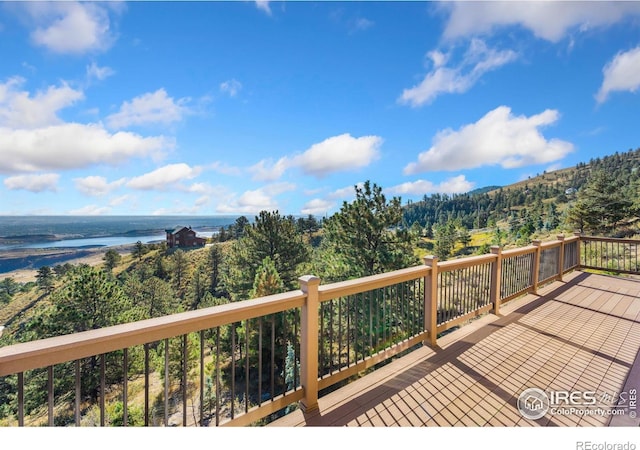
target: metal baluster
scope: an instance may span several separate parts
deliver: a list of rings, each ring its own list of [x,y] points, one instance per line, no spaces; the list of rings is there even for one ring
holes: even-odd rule
[[[270,381],[270,388],[271,400],[273,401],[275,397],[275,314],[271,314],[271,358]]]
[[[144,370],[145,374],[144,393],[144,406],[145,426],[148,427],[149,425],[149,363],[149,344],[145,342],[144,347]]]
[[[342,368],[342,324],[343,320],[342,319],[342,307],[343,299],[341,296],[338,300],[338,370],[340,371]]]
[[[220,409],[220,362],[220,327],[216,327],[216,367],[215,371],[216,375],[215,385],[216,393],[216,416],[215,423],[217,427],[219,425]]]
[[[258,405],[260,406],[262,403],[262,363],[263,343],[262,339],[263,329],[263,318],[262,315],[259,319],[258,344]]]
[[[80,360],[75,360],[74,366],[75,372],[75,406],[74,411],[75,425],[80,427],[81,421],[81,410],[80,412],[81,404],[81,379],[80,364]]]
[[[183,356],[182,363],[183,367],[182,376],[182,392],[183,414],[183,427],[187,427],[187,373],[188,355],[188,351],[187,334],[182,335],[182,348]]]
[[[106,391],[106,360],[105,362],[106,355],[101,353],[100,358],[100,426],[103,427],[105,426],[105,413]]]
[[[231,412],[231,419],[234,419],[235,415],[235,365],[236,343],[236,333],[235,331],[236,327],[235,323],[231,325],[231,388],[231,396],[230,400],[231,404],[230,406]]]
[[[19,371],[18,376],[18,387],[17,385],[18,390],[17,394],[18,398],[17,397],[18,403],[18,426],[23,428],[24,424],[24,373]]]
[[[249,347],[250,325],[250,320],[246,318],[245,341],[245,401],[245,413],[247,413],[249,408]]]
[[[123,351],[123,412],[123,426],[128,426],[128,364],[128,350],[126,347]]]
[[[48,397],[48,425],[52,427],[54,424],[54,382],[53,378],[54,374],[53,370],[53,366],[48,366],[47,371],[47,375],[48,379],[47,383]]]
[[[169,340],[168,338],[164,340],[164,351],[165,355],[164,362],[164,372],[165,376],[164,391],[164,427],[168,426],[169,400]]]
[[[205,388],[204,373],[205,369],[204,362],[204,353],[205,349],[204,345],[205,337],[204,330],[201,330],[200,333],[200,397],[199,420],[200,427],[204,426],[204,403],[205,405],[204,396]]]

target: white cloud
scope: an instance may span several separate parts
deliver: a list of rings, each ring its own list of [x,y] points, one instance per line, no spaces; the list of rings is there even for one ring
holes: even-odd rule
[[[464,175],[458,175],[458,176],[450,178],[438,184],[434,184],[433,182],[426,180],[419,180],[412,182],[408,182],[385,189],[385,191],[395,194],[421,195],[433,193],[449,194],[462,193],[468,192],[473,189],[475,183],[468,181]]]
[[[256,6],[259,9],[263,11],[269,15],[272,15],[272,11],[271,11],[269,3],[270,3],[270,0],[255,0]]]
[[[217,208],[217,213],[224,214],[257,214],[263,210],[271,211],[279,209],[279,205],[275,197],[285,192],[296,190],[296,184],[283,182],[266,185],[257,189],[246,191],[236,199],[234,195],[228,195],[224,203],[219,204]]]
[[[125,194],[120,196],[113,198],[109,201],[109,206],[114,207],[114,206],[118,206],[127,202],[131,202],[133,198],[130,194]]]
[[[144,94],[133,99],[131,102],[125,101],[122,105],[119,112],[111,115],[106,118],[108,126],[112,128],[125,128],[131,126],[152,124],[156,123],[163,124],[168,124],[182,120],[183,116],[190,111],[185,105],[190,100],[186,97],[177,101],[168,96],[166,91],[161,88],[154,92]]]
[[[238,167],[232,166],[224,162],[216,161],[207,166],[208,168],[216,172],[224,175],[237,176],[241,175],[243,170]]]
[[[265,159],[260,161],[248,169],[253,175],[253,179],[257,181],[265,181],[270,182],[279,179],[291,165],[291,161],[287,157],[283,157],[274,164],[272,159]]]
[[[470,44],[460,63],[455,67],[445,67],[451,55],[435,50],[427,53],[432,65],[432,69],[417,86],[404,90],[398,101],[415,107],[430,103],[439,95],[446,93],[463,93],[469,90],[485,73],[496,69],[517,59],[518,54],[511,50],[500,51],[488,48],[482,39],[473,39]]]
[[[538,128],[556,123],[560,114],[555,110],[546,110],[539,114],[529,117],[512,115],[510,107],[502,106],[488,113],[478,121],[464,126],[458,131],[447,129],[438,133],[433,140],[433,145],[429,150],[419,154],[418,161],[408,164],[404,170],[404,174],[414,174],[427,171],[456,170],[499,164],[504,168],[512,168],[535,164],[547,163],[559,160],[574,149],[571,143],[557,139],[546,140]]]
[[[368,29],[375,25],[375,22],[363,17],[362,18],[358,18],[354,20],[352,30],[355,31],[363,31]]]
[[[89,79],[96,79],[101,81],[111,76],[115,73],[111,68],[106,66],[100,67],[93,61],[86,69],[87,75]]]
[[[76,209],[69,211],[69,215],[90,216],[105,215],[111,213],[111,208],[106,206],[90,205],[86,205],[86,206]]]
[[[121,186],[126,182],[126,179],[122,178],[111,183],[107,182],[106,178],[101,176],[86,176],[88,177],[74,179],[76,188],[82,193],[89,196],[102,196],[107,194]]]
[[[201,194],[210,194],[214,193],[215,188],[209,184],[207,183],[194,183],[187,188],[188,193],[189,192]]]
[[[546,1],[521,1],[487,2],[472,1],[468,2],[446,2],[443,6],[451,11],[443,34],[446,40],[492,32],[494,28],[506,26],[519,25],[531,31],[537,37],[556,43],[574,30],[585,31],[591,28],[608,26],[629,17],[640,15],[640,3],[636,2]]]
[[[336,172],[347,171],[366,167],[380,156],[379,149],[383,141],[381,137],[375,136],[364,136],[356,138],[346,133],[341,135],[328,138],[321,142],[313,145],[303,153],[289,157],[285,156],[274,163],[272,159],[264,159],[247,169],[253,174],[253,180],[264,181],[274,181],[278,179],[288,170],[292,168],[300,168],[305,174],[320,178]]]
[[[597,103],[602,103],[607,100],[610,93],[616,91],[625,91],[636,92],[640,86],[640,46],[626,52],[619,52],[603,69],[604,80],[596,96]]]
[[[165,190],[184,180],[192,179],[198,176],[201,172],[201,168],[197,167],[191,167],[183,162],[176,164],[172,164],[161,167],[153,171],[134,178],[127,182],[126,186],[134,189],[145,190]]]
[[[323,215],[327,213],[332,210],[335,206],[335,202],[329,200],[321,199],[312,199],[304,205],[301,210],[301,214],[309,215],[307,214],[316,215]]]
[[[242,88],[242,84],[238,81],[234,79],[230,79],[220,84],[220,91],[227,94],[231,97],[235,97]]]
[[[62,122],[57,115],[58,111],[75,103],[84,98],[83,92],[73,89],[64,82],[59,86],[50,86],[44,91],[39,91],[33,97],[29,92],[18,89],[26,82],[22,77],[13,77],[4,83],[0,83],[0,127],[19,128],[34,128],[57,124]]]
[[[110,27],[110,20],[108,10],[93,2],[80,3],[76,2],[29,2],[27,9],[35,23],[36,28],[31,34],[31,39],[36,45],[44,47],[56,53],[67,54],[81,54],[91,51],[98,51],[105,50],[111,46],[115,39]]]
[[[223,214],[256,214],[263,210],[271,211],[278,210],[278,203],[270,196],[265,193],[263,189],[245,191],[239,198],[231,200],[217,206],[217,212]]]
[[[316,215],[328,213],[335,209],[337,205],[345,201],[349,202],[355,199],[355,186],[361,188],[365,185],[363,182],[359,182],[354,185],[347,186],[333,191],[329,193],[323,198],[316,198],[311,200],[306,203],[301,210],[301,214],[312,214]]]
[[[281,194],[285,192],[290,192],[296,190],[297,186],[293,183],[287,182],[282,182],[278,183],[273,183],[262,187],[261,190],[267,195],[272,196],[276,196]]]
[[[209,203],[210,199],[210,197],[206,195],[204,195],[200,197],[194,202],[194,206],[197,208],[204,206]]]
[[[355,185],[359,188],[363,188],[364,184],[363,182],[359,182],[354,185],[352,185],[338,189],[329,194],[327,198],[334,200],[350,200],[355,198]]]
[[[36,193],[47,191],[57,191],[57,183],[60,175],[51,173],[49,174],[19,175],[6,178],[4,182],[5,187],[10,190],[25,190]]]
[[[313,145],[306,151],[292,159],[291,165],[301,168],[305,173],[319,178],[338,171],[346,171],[366,167],[380,156],[379,149],[383,141],[381,137],[375,136],[363,136],[356,139],[349,134],[344,134],[332,137]]]
[[[173,147],[173,141],[162,136],[154,137],[145,137],[129,132],[119,132],[111,134],[99,125],[70,123],[54,126],[50,126],[37,129],[19,129],[15,130],[0,127],[0,166],[0,173],[31,172],[46,170],[53,170],[79,168],[95,164],[108,164],[115,165],[135,157],[151,157],[156,159],[161,157],[165,149]]]

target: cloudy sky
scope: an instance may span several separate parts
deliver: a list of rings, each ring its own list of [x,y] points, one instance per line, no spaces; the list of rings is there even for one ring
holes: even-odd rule
[[[639,147],[638,121],[640,111],[640,2],[601,3],[597,2],[266,2],[64,2],[0,2],[0,215],[45,214],[248,214],[277,209],[283,214],[330,214],[353,197],[353,186],[368,179],[383,187],[387,195],[413,201],[434,193],[459,193],[489,185],[506,185],[540,173]]]

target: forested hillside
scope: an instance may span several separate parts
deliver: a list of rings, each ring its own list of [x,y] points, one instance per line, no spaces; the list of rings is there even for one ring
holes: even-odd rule
[[[579,164],[575,167],[541,174],[533,178],[511,185],[484,192],[480,189],[467,194],[453,195],[436,194],[424,197],[421,201],[405,205],[404,214],[405,223],[411,225],[415,223],[426,229],[451,220],[457,220],[460,226],[470,230],[496,226],[501,221],[509,222],[511,228],[520,227],[531,221],[536,229],[553,229],[566,219],[568,207],[577,199],[577,195],[586,185],[592,172],[605,172],[622,191],[630,198],[638,196],[634,185],[640,177],[640,148],[623,153],[618,153]]]

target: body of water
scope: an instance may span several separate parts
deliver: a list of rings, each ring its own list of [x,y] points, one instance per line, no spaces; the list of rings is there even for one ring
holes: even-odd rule
[[[0,273],[26,268],[36,269],[44,265],[51,265],[75,258],[85,256],[89,248],[118,246],[134,244],[139,241],[145,244],[163,242],[166,238],[165,230],[183,226],[192,227],[199,237],[207,238],[218,232],[221,227],[233,224],[238,216],[109,216],[102,217],[67,216],[0,216]],[[70,251],[52,255],[40,255],[39,249],[66,249]]]

